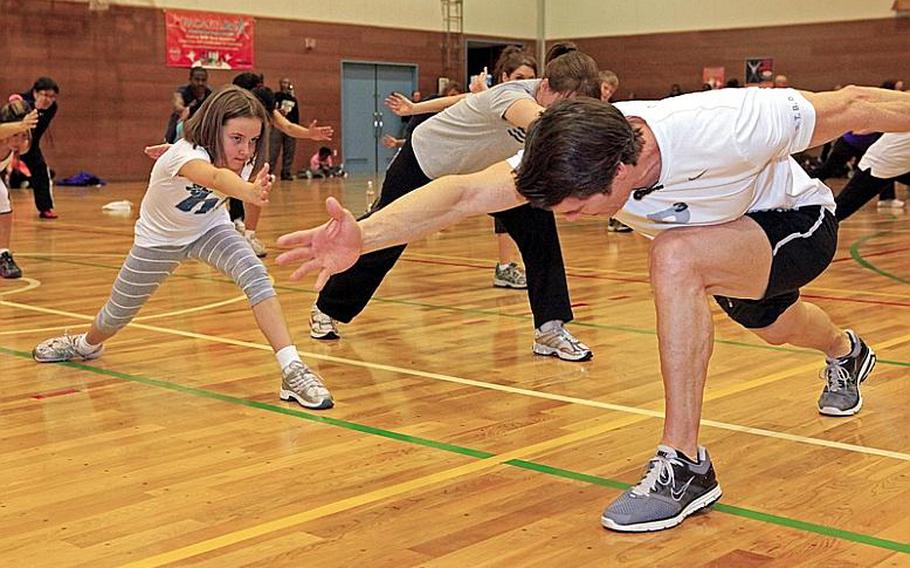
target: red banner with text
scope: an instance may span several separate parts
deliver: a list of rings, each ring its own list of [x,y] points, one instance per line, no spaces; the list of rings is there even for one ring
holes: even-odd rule
[[[165,10],[166,28],[166,65],[170,67],[188,67],[200,66],[212,69],[253,69],[254,40],[254,19],[247,16],[204,12]]]

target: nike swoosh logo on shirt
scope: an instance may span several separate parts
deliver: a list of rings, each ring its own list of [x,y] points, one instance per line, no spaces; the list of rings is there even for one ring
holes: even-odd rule
[[[698,179],[704,175],[707,171],[707,169],[705,169],[695,176],[693,177],[688,177],[688,181],[693,181]]]

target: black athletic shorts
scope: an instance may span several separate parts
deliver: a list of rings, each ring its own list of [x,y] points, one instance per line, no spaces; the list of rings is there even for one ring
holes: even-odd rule
[[[813,280],[823,272],[831,262],[836,251],[838,223],[831,212],[820,206],[808,206],[790,210],[772,210],[752,212],[745,214],[760,225],[768,237],[773,255],[769,281],[764,295],[760,300],[739,299],[715,295],[715,300],[732,319],[747,328],[762,328],[770,325],[799,298],[799,289]]]

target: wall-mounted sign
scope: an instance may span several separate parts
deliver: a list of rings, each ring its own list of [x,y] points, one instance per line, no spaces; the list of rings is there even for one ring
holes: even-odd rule
[[[254,19],[247,16],[205,12],[166,10],[165,14],[166,26],[166,65],[172,67],[188,67],[200,66],[213,69],[251,69],[253,65]]]

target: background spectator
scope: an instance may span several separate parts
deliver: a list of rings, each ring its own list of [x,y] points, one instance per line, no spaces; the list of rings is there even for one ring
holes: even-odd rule
[[[168,123],[165,135],[165,142],[174,143],[177,138],[177,126],[179,122],[184,121],[191,117],[212,91],[208,87],[208,73],[206,69],[201,67],[193,67],[190,71],[188,84],[177,88],[173,95],[173,111]]]
[[[278,169],[277,164],[279,153],[283,154],[280,175],[280,180],[293,180],[293,165],[296,148],[296,139],[283,132],[277,128],[273,128],[270,135],[269,160],[273,172],[277,173]],[[299,108],[298,101],[294,93],[294,88],[289,78],[284,77],[279,80],[279,90],[275,94],[275,109],[291,123],[299,125]]]
[[[30,90],[22,94],[22,98],[33,108],[38,111],[38,123],[32,132],[32,139],[30,149],[21,156],[21,160],[27,167],[31,174],[30,185],[33,190],[35,205],[41,219],[55,219],[59,216],[54,211],[51,175],[40,146],[41,139],[59,109],[56,100],[59,93],[59,86],[51,77],[40,77],[35,82]]]

